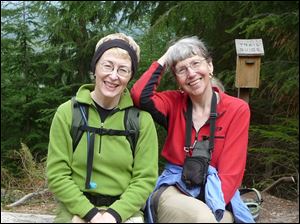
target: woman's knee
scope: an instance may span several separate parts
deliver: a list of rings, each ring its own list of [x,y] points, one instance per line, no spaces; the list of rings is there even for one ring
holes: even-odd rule
[[[217,222],[211,210],[207,206],[206,204],[199,200],[181,193],[176,187],[172,186],[166,189],[162,194],[159,199],[158,207],[157,212],[157,221],[160,222],[208,222],[212,223]]]

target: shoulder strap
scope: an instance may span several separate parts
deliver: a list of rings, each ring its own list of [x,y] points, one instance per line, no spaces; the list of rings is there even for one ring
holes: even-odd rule
[[[192,150],[191,144],[191,140],[192,124],[192,103],[190,98],[188,98],[187,106],[187,110],[186,125],[186,131],[184,151],[186,152],[190,152],[191,148]]]
[[[97,128],[89,127],[87,123],[88,119],[88,106],[80,103],[75,100],[75,96],[71,98],[72,114],[72,122],[70,132],[73,142],[73,152],[75,151],[78,144],[84,132],[87,131],[87,143],[88,141],[87,150],[88,155],[87,158],[87,170],[85,187],[88,189],[95,188],[95,183],[91,181],[91,175],[93,164],[93,159],[94,139],[96,133],[102,135],[106,134],[111,135],[125,135],[130,144],[133,157],[138,139],[139,135],[139,109],[132,107],[125,110],[124,121],[125,131],[117,130],[106,130]]]
[[[217,101],[216,94],[213,90],[211,105],[210,116],[210,130],[209,147],[210,151],[212,151],[214,147],[214,143],[215,127],[216,118],[217,116],[216,109]],[[192,148],[193,150],[193,146],[191,146],[191,141],[192,121],[192,103],[190,99],[191,98],[188,98],[187,107],[186,130],[185,142],[184,151],[189,152]]]
[[[134,156],[134,154],[136,146],[139,136],[139,131],[140,127],[139,122],[139,117],[140,111],[139,109],[134,107],[130,107],[125,110],[124,121],[124,125],[126,130],[128,130],[130,134],[126,136],[126,137],[130,144],[133,156]]]
[[[70,132],[73,142],[73,152],[75,151],[78,144],[85,130],[86,125],[84,125],[84,119],[80,110],[82,110],[83,111],[87,121],[88,117],[88,110],[87,105],[78,103],[75,98],[75,96],[74,95],[71,99],[72,111],[72,123]],[[130,144],[133,155],[134,155],[135,148],[138,140],[139,134],[139,116],[140,110],[134,107],[130,107],[125,110],[124,123],[125,128],[130,133],[126,137]],[[105,134],[118,135],[126,135],[122,133],[107,133]],[[92,130],[91,126],[88,128]]]
[[[210,121],[209,119],[210,125],[209,148],[210,155],[209,162],[211,158],[211,154],[214,147],[215,125],[217,115],[216,111],[216,107],[217,103],[216,93],[213,91],[211,103],[210,116]],[[194,146],[191,146],[191,142],[192,122],[192,103],[189,97],[187,107],[186,133],[186,136],[184,150],[186,153],[190,153]],[[199,199],[204,202],[205,202],[205,195],[204,191],[206,183],[207,179],[205,179],[205,180],[202,184],[200,194],[198,195],[198,199]]]
[[[80,106],[87,120],[88,118],[88,110],[87,105],[78,103],[75,98],[75,96],[74,95],[71,99],[72,113],[72,121],[70,133],[73,141],[73,152],[74,152],[84,132],[84,131],[79,128],[84,125],[84,119],[80,110]]]
[[[210,132],[209,145],[209,149],[212,151],[214,147],[215,130],[215,126],[217,115],[216,111],[217,99],[215,91],[213,91],[212,99],[211,103],[210,120]]]
[[[81,128],[88,125],[88,106],[85,104],[80,103],[76,100],[74,95],[71,99],[72,113],[72,121],[70,133],[71,133],[73,148],[73,152],[75,151],[80,140],[84,132],[85,131]],[[88,130],[87,135],[87,161],[86,180],[85,185],[86,189],[96,188],[95,187],[95,183],[91,181],[91,177],[93,162],[93,155],[94,143],[95,133],[90,134]]]

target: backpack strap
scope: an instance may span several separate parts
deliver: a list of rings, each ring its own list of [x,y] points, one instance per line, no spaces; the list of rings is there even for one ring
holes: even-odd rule
[[[84,125],[84,118],[81,113],[82,113],[83,112],[86,119],[87,121],[88,119],[88,105],[84,104],[82,104],[76,101],[75,97],[74,95],[71,99],[72,115],[72,123],[70,132],[73,142],[73,152],[74,152],[84,132],[80,127]],[[82,112],[80,110],[81,107]]]
[[[73,141],[73,152],[74,152],[85,130],[82,130],[81,126],[88,126],[88,105],[84,104],[82,104],[76,101],[74,95],[71,100],[72,102],[72,107],[73,113],[72,122],[71,133]],[[93,164],[94,150],[94,144],[95,134],[93,131],[91,134],[90,130],[86,130],[87,132],[87,163],[86,178],[85,187],[86,189],[95,188],[95,183],[91,182],[91,176]]]
[[[210,120],[209,118],[210,125],[209,148],[211,154],[214,147],[215,130],[215,126],[217,115],[216,111],[217,101],[216,93],[213,91],[212,91],[212,96],[210,114]],[[185,142],[184,151],[188,153],[190,153],[191,150],[193,150],[194,145],[191,145],[191,141],[192,123],[192,103],[190,98],[188,98],[187,106],[186,131]]]
[[[135,150],[139,136],[139,128],[140,130],[139,119],[140,111],[138,108],[132,107],[130,107],[125,110],[124,120],[124,124],[125,128],[129,133],[129,135],[126,135],[126,137],[130,144],[132,152],[134,158]]]
[[[88,119],[88,105],[80,103],[76,101],[75,96],[71,97],[72,109],[72,122],[71,129],[70,133],[73,140],[73,152],[75,151],[78,144],[82,136],[85,131],[90,131],[102,135],[125,135],[130,144],[133,156],[138,139],[139,135],[139,116],[140,110],[134,107],[130,107],[125,110],[124,121],[124,125],[125,129],[124,131],[114,130],[102,129],[90,127],[85,124],[84,119],[82,115],[80,110],[82,110],[87,121]]]
[[[104,135],[113,135],[126,136],[127,140],[129,141],[133,157],[134,157],[135,148],[138,140],[139,134],[139,116],[140,110],[134,107],[127,108],[125,111],[124,120],[124,124],[125,130],[118,130],[99,128],[88,126],[88,105],[81,103],[77,102],[74,95],[71,99],[72,113],[72,123],[71,127],[70,132],[73,142],[73,152],[75,151],[78,144],[84,132],[87,132],[87,172],[86,177],[85,188],[88,189],[95,188],[97,184],[91,181],[91,176],[93,164],[94,142],[95,134]]]

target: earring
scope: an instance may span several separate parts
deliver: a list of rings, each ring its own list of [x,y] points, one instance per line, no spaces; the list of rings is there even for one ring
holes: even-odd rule
[[[180,92],[180,93],[184,93],[184,92],[181,87],[180,85],[178,89]]]
[[[94,81],[96,79],[96,75],[91,73],[90,72],[89,76],[92,81]]]

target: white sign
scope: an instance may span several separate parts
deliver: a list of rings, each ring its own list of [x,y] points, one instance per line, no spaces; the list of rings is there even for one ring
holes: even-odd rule
[[[264,51],[263,46],[262,39],[235,39],[236,53],[240,56],[255,56],[264,55]]]

